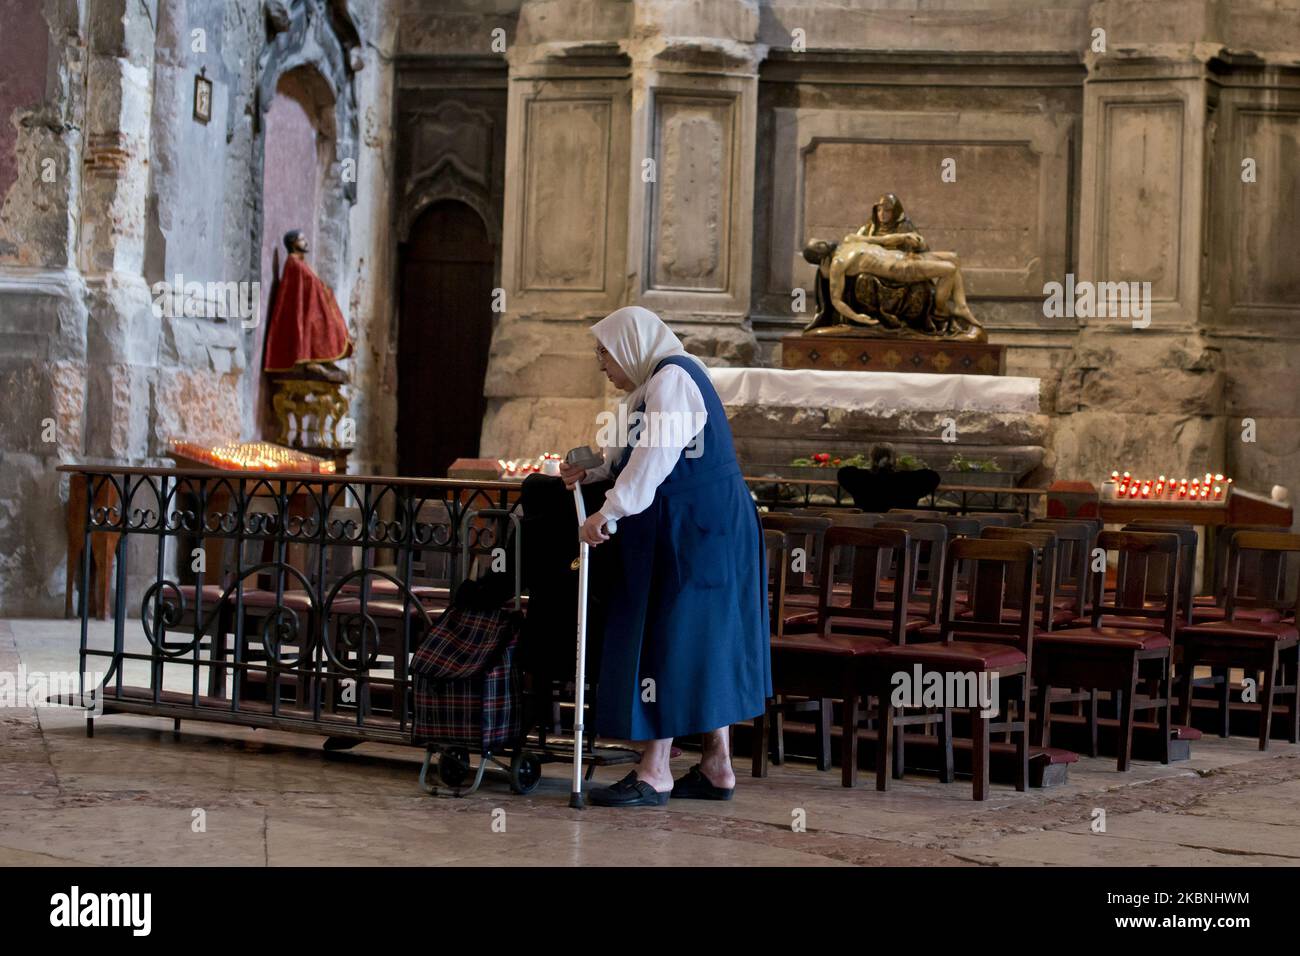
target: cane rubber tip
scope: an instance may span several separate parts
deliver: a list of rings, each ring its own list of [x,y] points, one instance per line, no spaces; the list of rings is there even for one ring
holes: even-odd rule
[[[578,792],[573,792],[570,797],[569,804],[570,808],[577,809],[585,809],[585,803],[583,795]]]

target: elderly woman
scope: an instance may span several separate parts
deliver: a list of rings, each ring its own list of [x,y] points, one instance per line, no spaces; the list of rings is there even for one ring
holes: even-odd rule
[[[620,436],[619,447],[596,469],[561,468],[565,484],[614,478],[601,509],[589,517],[579,534],[592,547],[608,541],[605,524],[616,519],[619,565],[603,645],[595,729],[599,735],[644,742],[639,767],[613,786],[591,791],[592,804],[621,807],[664,805],[670,797],[730,800],[736,783],[729,752],[728,725],[760,715],[771,692],[765,558],[759,518],[736,459],[730,427],[706,369],[655,314],[641,307],[619,309],[592,326],[600,368],[614,385],[630,393],[626,406],[644,415],[641,433]],[[703,757],[686,775],[674,783],[668,761],[673,737],[703,734]]]

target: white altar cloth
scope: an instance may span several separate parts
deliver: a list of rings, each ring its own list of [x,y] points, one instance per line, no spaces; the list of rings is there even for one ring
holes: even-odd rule
[[[1010,376],[754,368],[712,367],[709,374],[724,405],[817,407],[829,407],[858,411],[976,411],[998,413],[1037,413],[1039,409],[1039,378]]]

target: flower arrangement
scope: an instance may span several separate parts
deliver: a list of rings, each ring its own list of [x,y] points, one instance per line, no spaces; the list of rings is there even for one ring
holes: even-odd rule
[[[996,458],[982,459],[968,459],[958,452],[951,459],[946,470],[952,472],[999,472],[1000,468]]]
[[[795,458],[790,463],[792,467],[822,467],[829,468],[849,467],[870,468],[870,462],[866,455],[860,453],[845,457],[835,456],[822,452],[807,457]],[[903,454],[896,457],[894,466],[899,470],[916,470],[928,468],[926,461],[911,455]]]

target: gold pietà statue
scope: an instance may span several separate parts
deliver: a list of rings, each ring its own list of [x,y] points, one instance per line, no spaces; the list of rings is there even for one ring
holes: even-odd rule
[[[968,307],[959,260],[954,252],[932,251],[906,215],[898,198],[892,193],[882,196],[873,207],[871,221],[838,242],[814,239],[804,248],[804,259],[818,267],[816,282],[818,314],[804,330],[806,334],[823,334],[916,337],[984,342],[988,335]]]

